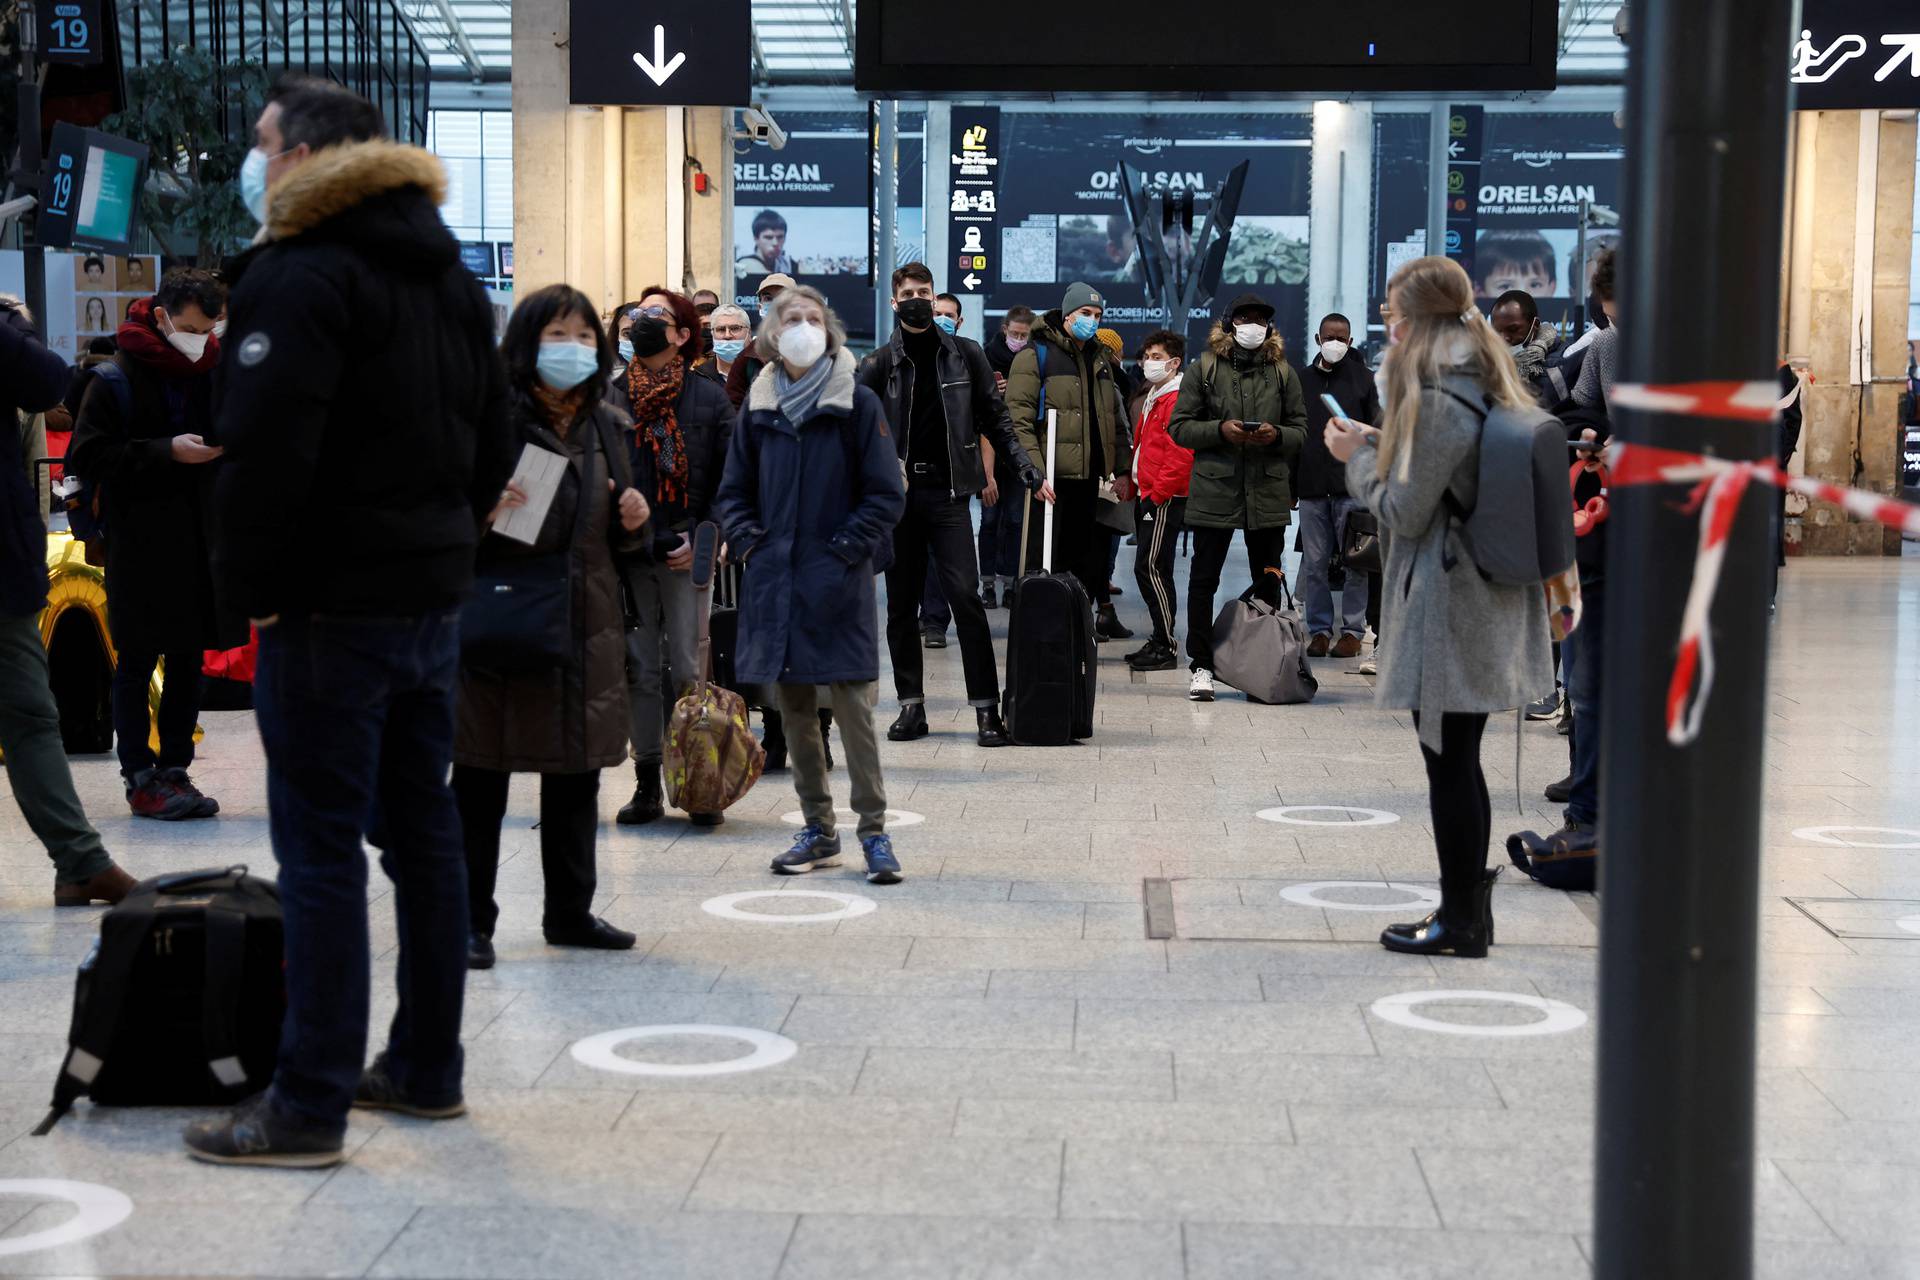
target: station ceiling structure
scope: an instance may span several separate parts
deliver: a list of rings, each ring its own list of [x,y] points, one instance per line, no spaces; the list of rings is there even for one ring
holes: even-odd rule
[[[754,85],[852,85],[855,18],[852,0],[752,0]],[[401,7],[430,58],[433,79],[442,82],[505,82],[511,77],[511,0],[401,0]],[[1563,83],[1619,83],[1624,79],[1625,50],[1612,31],[1621,0],[1561,0],[1559,72]]]

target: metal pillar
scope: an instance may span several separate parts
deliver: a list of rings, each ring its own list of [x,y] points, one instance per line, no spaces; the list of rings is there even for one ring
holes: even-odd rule
[[[1668,744],[1665,701],[1698,539],[1699,519],[1676,510],[1674,490],[1642,485],[1613,491],[1609,535],[1607,670],[1602,702],[1602,923],[1594,1235],[1597,1280],[1744,1277],[1751,1275],[1757,918],[1772,494],[1754,485],[1742,502],[1712,613],[1717,672],[1700,739],[1684,749]],[[1789,96],[1790,0],[1634,0],[1627,105],[1628,173],[1620,295],[1622,380],[1644,383],[1771,379],[1777,364],[1778,291]],[[1772,427],[1618,408],[1613,419],[1618,439],[1749,461],[1773,454]]]
[[[1446,255],[1447,182],[1450,106],[1440,103],[1433,106],[1430,112],[1428,194],[1427,224],[1424,251],[1427,255],[1442,256]]]

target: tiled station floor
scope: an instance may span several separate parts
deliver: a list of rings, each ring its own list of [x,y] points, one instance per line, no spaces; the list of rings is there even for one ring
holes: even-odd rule
[[[10,801],[0,804],[0,1274],[887,1280],[1250,1280],[1254,1277],[1563,1277],[1587,1275],[1598,902],[1506,879],[1496,894],[1500,946],[1483,962],[1394,957],[1372,939],[1434,880],[1420,763],[1406,718],[1373,710],[1366,681],[1325,660],[1319,701],[1294,709],[1186,701],[1184,672],[1132,682],[1117,657],[1107,646],[1096,739],[1076,749],[980,751],[961,701],[958,648],[929,655],[935,734],[883,749],[906,883],[872,889],[849,867],[791,884],[766,874],[797,806],[784,776],[769,777],[717,832],[612,826],[626,779],[606,774],[599,910],[642,937],[629,955],[554,952],[541,944],[534,780],[516,782],[505,842],[499,968],[472,977],[466,1010],[469,1120],[440,1124],[355,1116],[349,1165],[327,1172],[238,1171],[191,1164],[178,1146],[182,1111],[81,1109],[48,1138],[30,1138],[60,1059],[74,973],[98,914],[55,914],[46,862]],[[1920,1277],[1920,741],[1920,563],[1796,562],[1773,631],[1759,1070],[1758,1264],[1766,1277]],[[212,713],[198,779],[226,808],[217,821],[169,828],[128,819],[108,759],[75,762],[85,797],[117,855],[138,875],[239,860],[269,869],[261,757],[248,716]],[[1528,726],[1515,818],[1512,721],[1487,742],[1499,831],[1556,820],[1540,789],[1566,771],[1565,743],[1546,725]],[[689,1025],[748,1030],[771,1066],[703,1075],[632,1074],[609,1066],[719,1064],[756,1052],[755,1042],[693,1034],[636,1038],[595,1057],[582,1040],[623,1029]],[[1177,937],[1146,938],[1144,878],[1170,879]],[[388,898],[372,902],[385,988],[395,939]],[[82,1213],[39,1179],[107,1187]],[[79,1234],[131,1207],[111,1229],[38,1249],[48,1232]],[[1421,993],[1461,988],[1494,995],[1418,1005]],[[724,917],[712,899],[770,890]],[[1489,1036],[1523,1022],[1565,1031]]]

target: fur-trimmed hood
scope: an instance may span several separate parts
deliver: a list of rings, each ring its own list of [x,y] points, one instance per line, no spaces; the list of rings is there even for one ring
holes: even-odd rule
[[[820,409],[841,414],[850,413],[853,407],[858,361],[847,348],[843,347],[832,356],[834,364],[817,402]],[[777,358],[764,366],[751,385],[747,406],[750,412],[778,412],[780,407],[775,372],[781,367]]]
[[[1230,360],[1240,349],[1234,339],[1231,328],[1223,322],[1215,320],[1208,339],[1208,350],[1219,359]],[[1255,353],[1270,363],[1280,364],[1285,362],[1285,341],[1276,328],[1270,327],[1267,342]]]
[[[264,240],[281,240],[304,234],[379,196],[411,188],[420,190],[435,210],[446,198],[446,174],[439,159],[422,148],[381,140],[324,147],[270,189],[268,215],[263,234]]]

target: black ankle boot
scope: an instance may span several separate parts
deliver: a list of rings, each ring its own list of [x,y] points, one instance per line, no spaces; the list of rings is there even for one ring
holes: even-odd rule
[[[1408,954],[1435,955],[1447,954],[1460,958],[1484,958],[1492,942],[1493,926],[1490,892],[1502,868],[1492,868],[1487,871],[1479,882],[1465,889],[1449,892],[1446,885],[1442,885],[1443,899],[1440,909],[1412,926],[1391,926],[1381,934],[1380,941],[1387,950]]]
[[[664,817],[665,810],[659,762],[636,762],[637,783],[632,800],[617,813],[616,822],[620,825],[647,825]]]
[[[1099,640],[1117,640],[1131,638],[1135,634],[1121,623],[1112,603],[1101,605],[1098,611],[1096,625],[1096,635]]]
[[[980,747],[992,748],[1010,745],[1011,740],[999,711],[992,707],[981,707],[976,709],[978,732],[977,740]]]
[[[781,712],[768,710],[763,713],[763,739],[762,744],[766,754],[766,759],[763,772],[774,772],[786,769],[788,749],[784,729],[784,721]]]
[[[909,703],[903,707],[898,717],[888,729],[888,739],[892,741],[908,741],[927,736],[929,727],[923,703]]]

